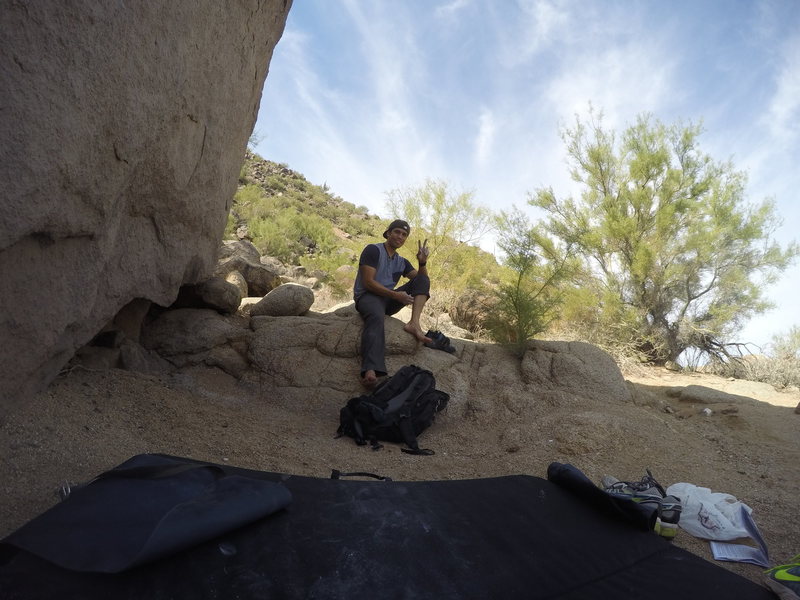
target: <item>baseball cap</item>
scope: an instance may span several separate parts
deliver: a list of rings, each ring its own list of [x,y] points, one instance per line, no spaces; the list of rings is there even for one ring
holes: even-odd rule
[[[396,228],[399,228],[404,230],[410,234],[410,228],[409,224],[405,221],[400,219],[395,219],[397,220],[392,221],[383,234],[383,238],[388,238],[389,232]]]

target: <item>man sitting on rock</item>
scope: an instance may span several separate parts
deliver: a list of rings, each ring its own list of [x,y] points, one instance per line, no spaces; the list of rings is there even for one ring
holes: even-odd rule
[[[362,358],[361,377],[363,385],[369,388],[374,386],[378,377],[386,375],[385,352],[384,315],[394,315],[406,305],[411,305],[413,315],[403,329],[423,343],[432,342],[422,331],[419,320],[424,306],[429,297],[430,283],[427,273],[426,264],[429,253],[426,241],[418,244],[417,257],[419,268],[415,270],[409,261],[397,254],[398,249],[404,245],[410,233],[410,226],[405,220],[394,220],[383,234],[386,242],[367,245],[361,254],[358,273],[354,285],[355,306],[364,321],[361,343],[361,354]],[[395,289],[401,276],[408,278],[408,282]]]

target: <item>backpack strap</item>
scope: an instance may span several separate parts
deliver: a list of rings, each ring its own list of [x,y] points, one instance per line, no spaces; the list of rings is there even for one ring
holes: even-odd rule
[[[432,450],[428,449],[420,449],[414,432],[412,426],[411,419],[402,419],[399,424],[399,428],[406,444],[410,448],[401,448],[401,451],[405,453],[417,455],[432,455],[436,453]]]
[[[366,444],[364,431],[362,425],[356,417],[353,421],[353,425],[355,432],[355,439],[357,445],[361,446]]]

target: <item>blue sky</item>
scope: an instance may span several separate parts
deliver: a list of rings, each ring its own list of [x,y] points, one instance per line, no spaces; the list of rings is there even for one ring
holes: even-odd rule
[[[473,190],[476,202],[494,209],[525,208],[527,194],[540,187],[553,187],[557,194],[573,193],[558,128],[587,113],[589,103],[604,113],[604,124],[620,130],[645,111],[667,124],[680,120],[704,123],[701,148],[718,160],[730,160],[749,175],[748,198],[754,202],[773,197],[784,223],[775,238],[785,244],[800,236],[800,0],[587,1],[524,0],[295,0],[282,38],[274,52],[256,126],[256,152],[273,161],[284,162],[316,184],[326,183],[340,197],[386,218],[386,191],[420,184],[428,177],[446,180],[455,191]],[[762,344],[800,321],[800,265],[796,264],[766,293],[779,308],[753,320],[742,332],[741,340]]]

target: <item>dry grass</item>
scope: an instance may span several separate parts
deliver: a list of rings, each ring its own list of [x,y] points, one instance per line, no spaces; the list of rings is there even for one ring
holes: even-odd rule
[[[767,383],[779,390],[788,390],[800,388],[800,359],[793,357],[770,357],[759,355],[749,355],[741,357],[737,357],[725,363],[715,362],[707,366],[704,371],[727,377]]]

